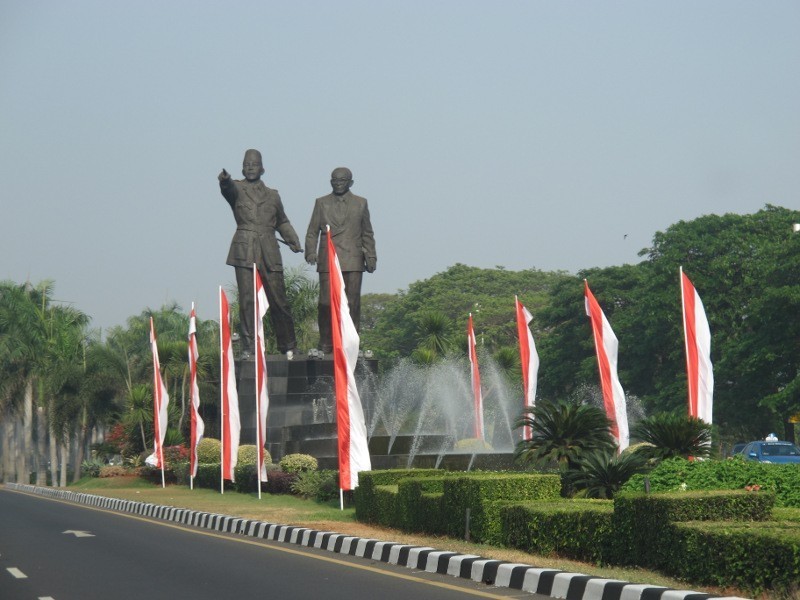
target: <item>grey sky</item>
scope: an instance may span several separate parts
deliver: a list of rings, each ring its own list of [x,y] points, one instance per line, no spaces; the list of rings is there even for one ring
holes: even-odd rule
[[[244,149],[255,147],[264,153],[266,184],[279,190],[289,216],[302,239],[316,197],[329,192],[329,171],[341,165],[354,170],[354,192],[369,199],[378,248],[378,271],[365,277],[364,292],[394,292],[459,262],[474,266],[566,270],[639,262],[637,252],[672,223],[711,213],[751,213],[770,203],[797,209],[800,201],[800,5],[797,1],[535,2],[441,0],[434,2],[146,2],[0,1],[0,279],[55,279],[57,299],[73,302],[101,327],[123,324],[127,317],[174,300],[187,308],[194,299],[201,318],[217,318],[216,289],[235,280],[225,258],[235,223],[219,191],[216,176],[222,167],[239,176]],[[302,256],[283,251],[287,267],[303,265]]]

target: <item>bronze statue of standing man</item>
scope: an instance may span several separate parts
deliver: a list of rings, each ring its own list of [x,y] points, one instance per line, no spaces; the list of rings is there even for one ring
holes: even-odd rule
[[[312,265],[316,264],[320,282],[318,313],[321,352],[330,353],[332,349],[330,291],[327,244],[325,233],[329,224],[333,242],[342,271],[351,316],[357,331],[360,324],[360,296],[363,272],[372,273],[376,267],[377,259],[373,228],[371,223],[367,200],[351,193],[350,189],[354,183],[351,170],[342,167],[334,170],[331,176],[332,193],[316,200],[306,235],[305,260]]]
[[[296,352],[296,341],[294,325],[284,285],[283,265],[276,235],[276,230],[294,253],[302,251],[298,237],[285,212],[278,192],[267,187],[260,179],[265,172],[260,151],[250,149],[245,152],[242,171],[245,180],[232,180],[225,168],[218,176],[220,191],[232,208],[237,228],[232,240],[226,264],[234,266],[239,294],[239,304],[242,356],[246,360],[254,347],[254,292],[252,268],[256,263],[269,303],[269,313],[276,336],[278,350],[291,360]]]

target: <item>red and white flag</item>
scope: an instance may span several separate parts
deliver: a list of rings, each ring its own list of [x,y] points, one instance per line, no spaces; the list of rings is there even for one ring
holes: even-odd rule
[[[160,372],[160,365],[158,353],[156,334],[152,317],[150,317],[150,340],[152,355],[154,379],[153,389],[154,409],[154,452],[146,459],[146,463],[156,468],[161,468],[163,473],[164,464],[163,455],[163,443],[167,427],[169,397]]]
[[[234,470],[237,463],[240,432],[241,427],[235,373],[235,366],[232,346],[229,303],[224,292],[220,286],[220,305],[221,397],[221,463],[222,468],[221,479],[235,481]]]
[[[585,299],[586,313],[590,317],[593,333],[599,369],[601,385],[606,413],[611,421],[611,432],[617,441],[619,453],[629,446],[629,434],[627,418],[625,395],[619,380],[617,371],[618,341],[608,321],[585,280]]]
[[[188,354],[190,377],[191,417],[190,442],[190,474],[192,478],[196,477],[198,461],[197,458],[197,448],[200,441],[202,440],[204,432],[204,423],[199,413],[200,400],[199,389],[197,381],[197,370],[198,350],[196,336],[196,314],[193,302],[189,321],[188,344]]]
[[[265,338],[263,320],[267,312],[269,305],[266,293],[255,263],[253,269],[255,296],[255,301],[254,305],[256,329],[255,350],[254,354],[256,390],[256,407],[258,447],[259,482],[267,482],[267,477],[265,455],[267,413],[269,404],[267,382],[267,375],[265,355]]]
[[[328,265],[330,277],[330,292],[332,341],[334,358],[334,379],[336,396],[340,490],[352,490],[358,486],[358,471],[371,471],[371,466],[364,415],[355,379],[355,369],[358,356],[360,338],[351,317],[340,266],[329,228],[327,229]]]
[[[680,271],[687,370],[689,415],[702,420],[708,424],[712,424],[714,378],[711,360],[711,338],[710,329],[703,304],[695,288],[683,271],[681,266]]]
[[[532,409],[535,405],[539,359],[532,334],[529,325],[533,318],[531,314],[515,295],[516,317],[517,329],[519,342],[524,396],[523,409]],[[529,440],[533,437],[530,425],[525,425],[523,429],[523,440]]]
[[[474,437],[481,440],[485,440],[483,412],[483,402],[480,377],[476,347],[476,339],[473,326],[472,314],[470,312],[468,322],[468,351],[470,364],[471,382],[471,386],[473,394],[474,410]]]

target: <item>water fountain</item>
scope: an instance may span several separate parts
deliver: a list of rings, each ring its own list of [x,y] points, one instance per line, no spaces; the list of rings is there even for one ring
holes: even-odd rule
[[[477,468],[509,468],[513,465],[512,453],[520,432],[513,432],[513,421],[521,411],[521,390],[515,391],[489,355],[480,357],[484,402],[485,444],[473,439],[474,411],[467,358],[448,358],[429,365],[418,365],[403,359],[391,370],[378,377],[376,360],[361,358],[355,371],[364,410],[373,469],[418,467],[458,469]],[[269,356],[267,362],[270,403],[267,434],[268,449],[275,460],[287,454],[297,452],[311,454],[317,458],[321,468],[337,468],[336,423],[331,359],[287,360]],[[242,440],[255,431],[255,424],[243,421]],[[250,394],[242,392],[248,382],[240,378],[240,402]]]

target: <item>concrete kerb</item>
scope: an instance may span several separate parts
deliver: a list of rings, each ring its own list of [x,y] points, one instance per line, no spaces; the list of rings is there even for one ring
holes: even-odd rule
[[[429,572],[444,574],[496,586],[570,600],[701,600],[720,597],[706,593],[633,583],[506,562],[405,544],[357,537],[229,516],[74,492],[58,488],[44,488],[26,484],[6,483],[5,487],[9,489],[106,509],[142,515],[152,518],[192,525],[201,528],[325,550]],[[720,600],[744,600],[736,597],[725,597]]]

